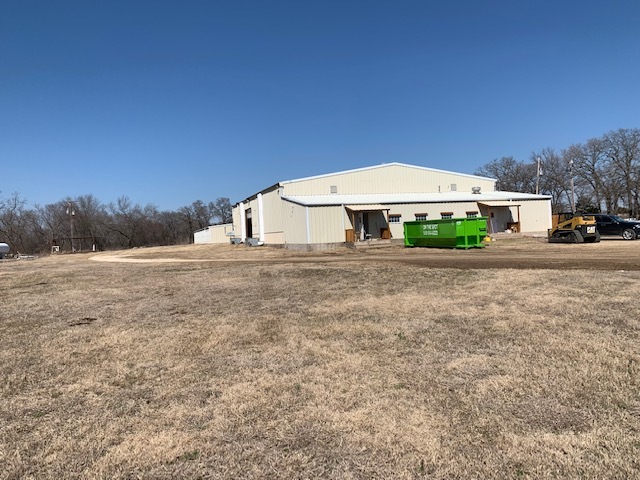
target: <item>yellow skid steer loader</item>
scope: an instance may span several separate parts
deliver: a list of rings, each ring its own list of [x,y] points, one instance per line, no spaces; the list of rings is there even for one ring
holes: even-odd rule
[[[571,213],[559,213],[552,216],[552,228],[548,230],[548,239],[549,243],[591,243],[600,242],[600,235],[597,229],[597,224],[595,218],[587,214]]]

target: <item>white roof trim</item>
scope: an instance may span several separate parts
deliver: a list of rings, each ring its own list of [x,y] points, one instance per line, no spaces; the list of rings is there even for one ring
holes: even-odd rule
[[[310,180],[334,176],[350,173],[358,172],[393,166],[398,166],[411,168],[438,173],[450,174],[470,178],[485,180],[497,181],[496,179],[461,173],[413,165],[396,162],[392,162],[373,166],[365,167],[330,173],[284,181],[279,182],[282,185],[297,182]]]
[[[222,224],[212,224],[208,226],[201,229],[195,231],[194,233],[202,232],[216,228],[225,228],[231,226],[232,228],[233,224],[234,223],[226,223]]]
[[[345,205],[345,209],[346,208],[353,211],[370,211],[389,210],[389,208],[388,207],[381,204],[367,204],[363,205]]]
[[[284,200],[305,206],[330,206],[367,205],[376,206],[394,204],[429,203],[476,202],[498,201],[503,202],[517,202],[527,200],[548,200],[552,197],[545,195],[540,195],[512,192],[493,191],[495,192],[476,194],[461,192],[431,193],[372,194],[345,194],[282,196]]]
[[[484,200],[486,201],[478,202],[479,205],[483,205],[489,207],[508,207],[521,206],[520,203],[514,203],[511,201],[494,201]]]

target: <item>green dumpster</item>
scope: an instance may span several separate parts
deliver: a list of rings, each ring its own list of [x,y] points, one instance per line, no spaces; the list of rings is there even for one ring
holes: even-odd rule
[[[404,222],[404,242],[405,246],[414,247],[430,247],[453,248],[479,248],[484,247],[483,241],[487,234],[487,217],[475,217],[473,218],[459,218],[419,221]]]

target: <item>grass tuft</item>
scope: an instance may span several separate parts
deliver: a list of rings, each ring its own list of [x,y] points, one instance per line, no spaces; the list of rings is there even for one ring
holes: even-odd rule
[[[0,478],[37,478],[634,478],[640,466],[640,355],[640,306],[637,302],[639,270],[589,269],[600,258],[637,258],[637,245],[632,242],[603,242],[583,247],[504,239],[477,253],[396,248],[311,254],[283,250],[187,246],[99,255],[146,261],[119,263],[89,261],[86,256],[62,256],[2,264],[0,275],[0,372]],[[466,262],[498,258],[503,268],[465,268]]]

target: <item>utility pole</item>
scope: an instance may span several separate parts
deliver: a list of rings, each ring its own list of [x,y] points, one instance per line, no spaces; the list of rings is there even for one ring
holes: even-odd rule
[[[70,232],[71,252],[75,254],[74,242],[73,244],[74,236],[74,224],[73,219],[75,215],[75,211],[73,207],[72,201],[68,201],[66,213],[69,215],[70,223]]]
[[[574,181],[573,172],[573,159],[569,161],[569,163],[570,183],[571,191],[571,209],[573,214],[575,214],[576,213],[575,200]]]
[[[539,194],[540,173],[540,165],[541,159],[538,155],[537,160],[537,166],[536,185],[536,194]]]

